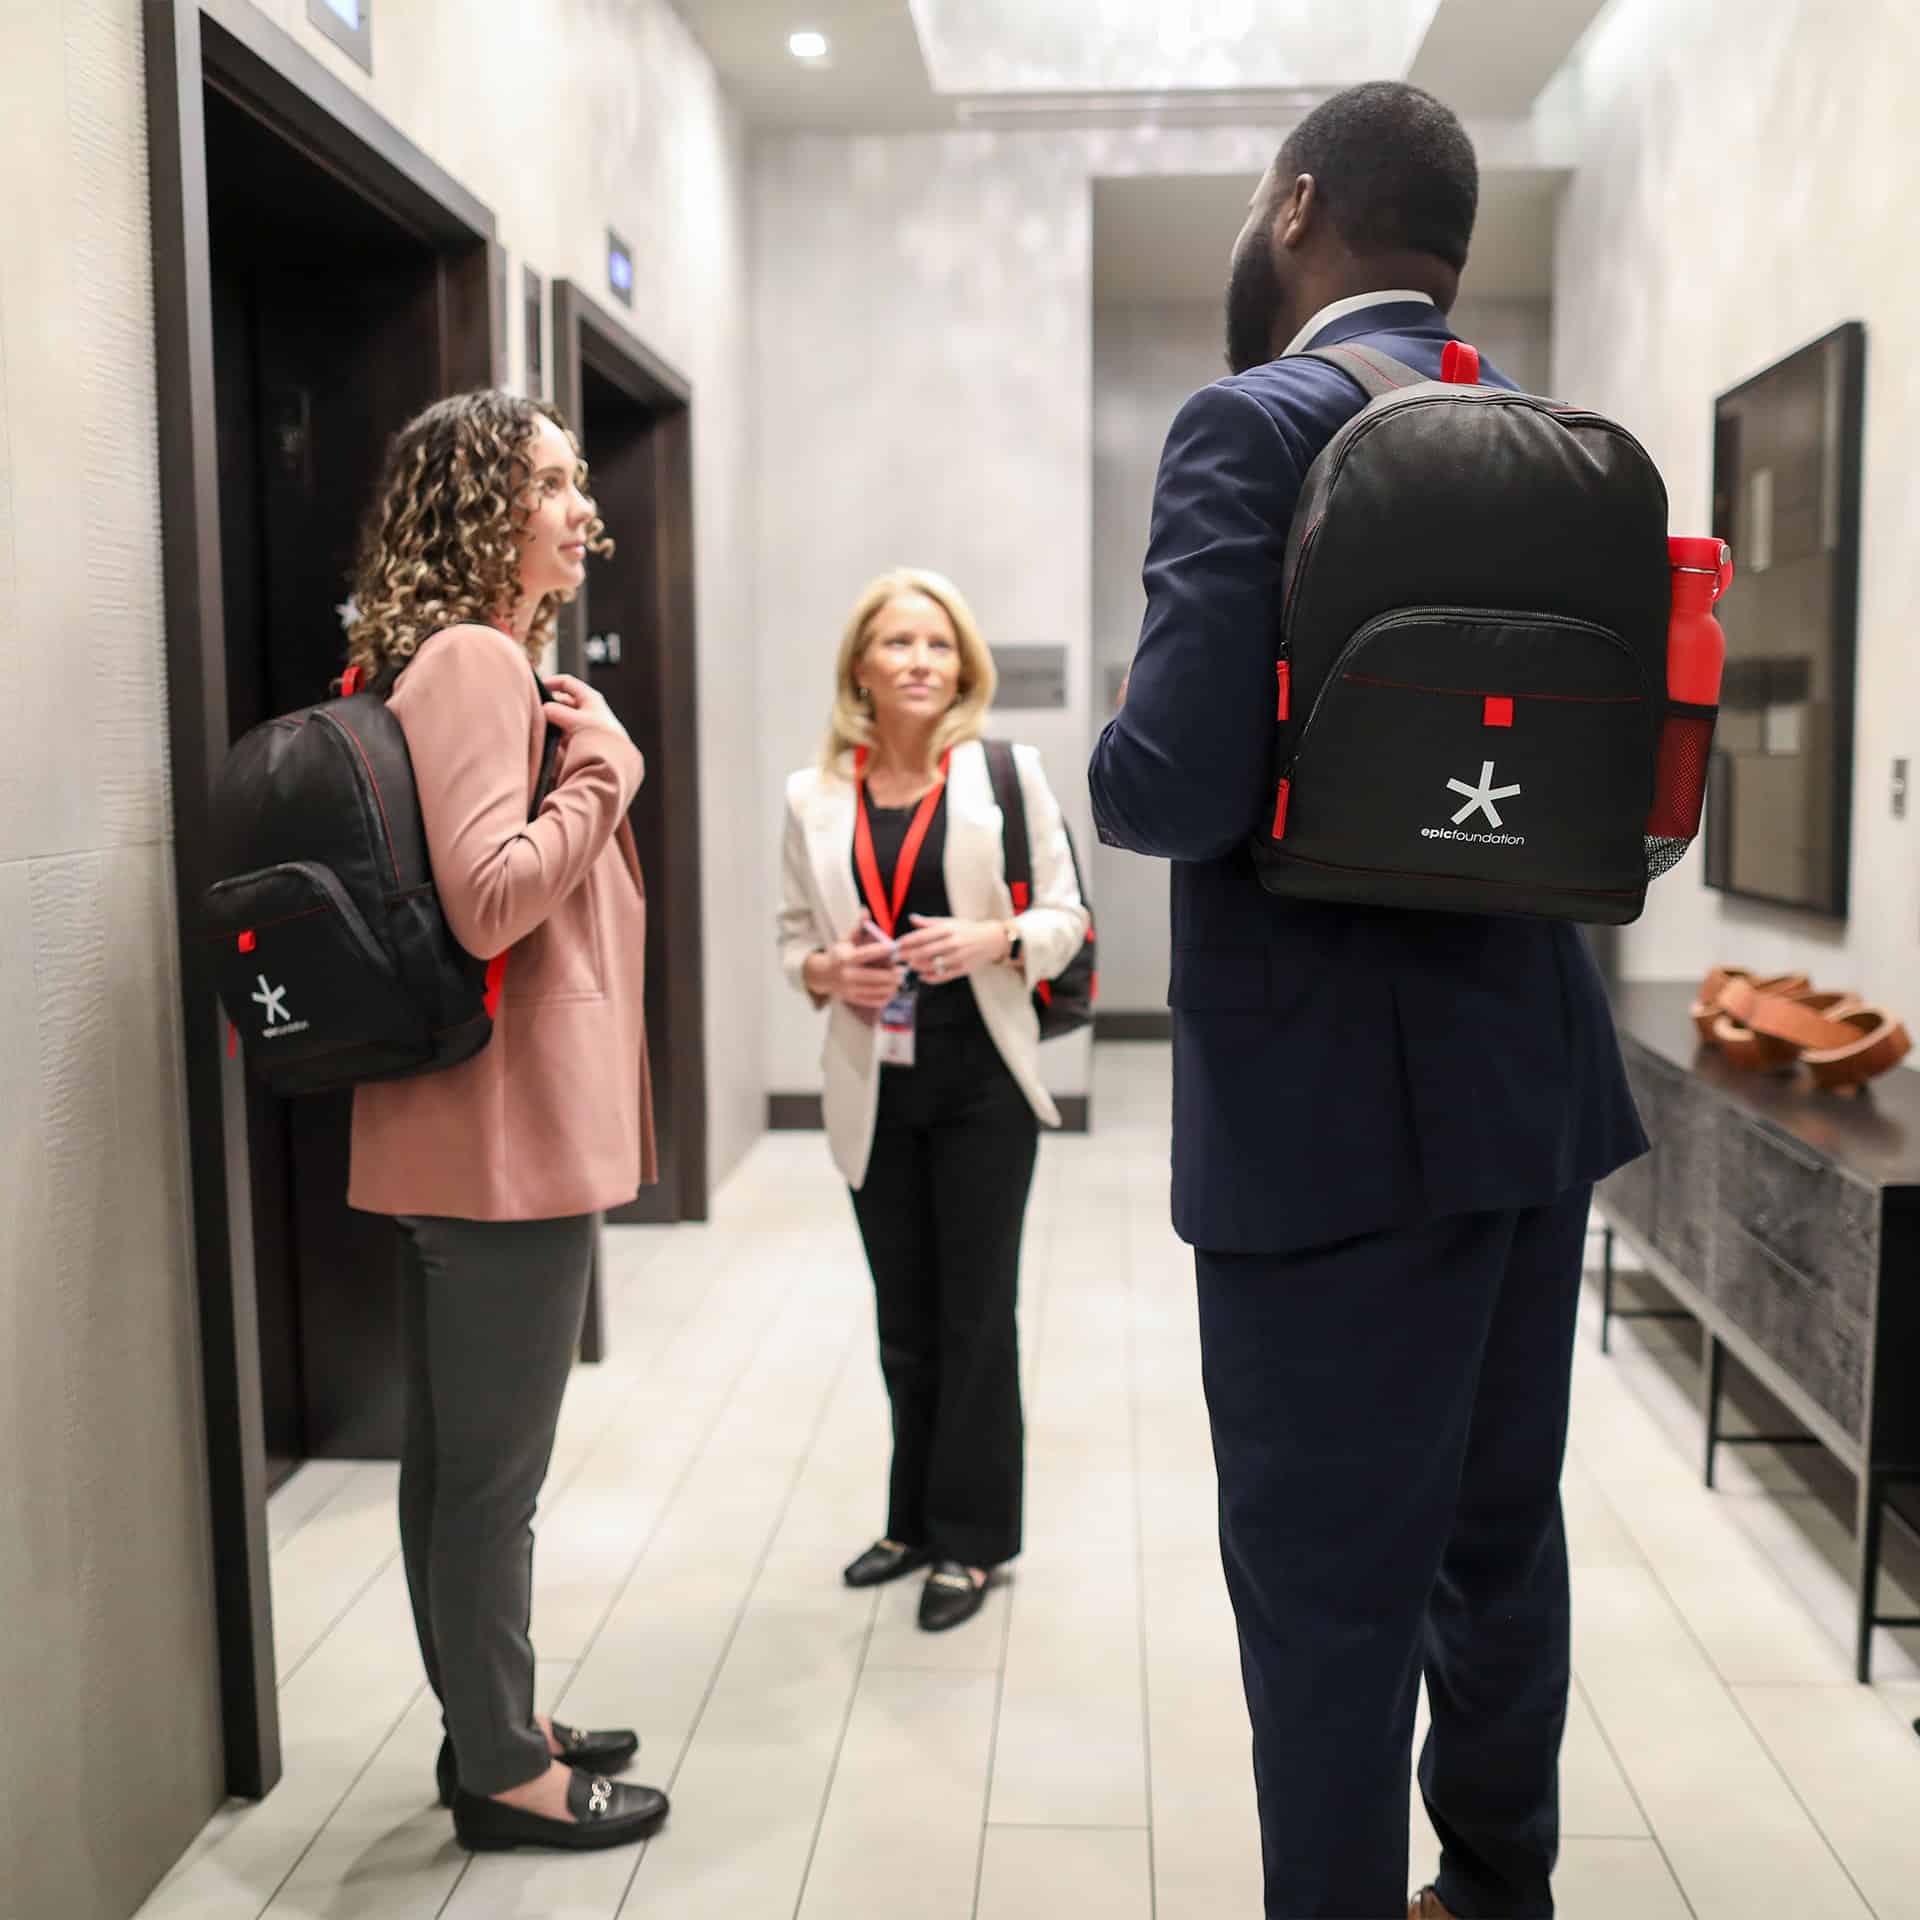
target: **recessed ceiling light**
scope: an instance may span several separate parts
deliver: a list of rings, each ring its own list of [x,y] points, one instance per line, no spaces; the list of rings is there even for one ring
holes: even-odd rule
[[[816,31],[798,31],[789,36],[789,50],[795,58],[805,61],[817,61],[825,59],[829,51],[829,43],[824,35]]]

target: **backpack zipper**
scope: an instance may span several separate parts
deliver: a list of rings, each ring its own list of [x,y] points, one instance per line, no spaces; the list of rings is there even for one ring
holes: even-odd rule
[[[1554,613],[1520,613],[1509,610],[1454,607],[1396,609],[1367,622],[1346,643],[1317,691],[1297,736],[1283,776],[1283,785],[1290,784],[1299,754],[1328,693],[1339,682],[1349,661],[1366,642],[1400,625],[1431,623],[1437,613],[1452,619],[1502,626],[1549,627],[1602,639],[1627,656],[1637,674],[1641,672],[1639,661],[1623,637],[1596,623]]]
[[[277,874],[295,874],[319,891],[332,907],[349,936],[367,960],[389,976],[397,978],[392,961],[367,924],[353,900],[337,877],[321,863],[285,862],[217,882],[208,891],[209,901],[225,891]],[[216,938],[230,938],[224,929]]]

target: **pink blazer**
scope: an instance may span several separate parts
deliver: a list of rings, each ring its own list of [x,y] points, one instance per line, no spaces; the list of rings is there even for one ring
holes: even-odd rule
[[[477,1057],[443,1072],[356,1089],[348,1204],[363,1211],[493,1220],[545,1219],[623,1205],[656,1176],[644,1014],[645,890],[626,814],[643,775],[638,750],[606,729],[583,729],[567,739],[555,785],[534,820],[527,820],[547,727],[524,650],[498,629],[462,625],[431,637],[399,680],[390,706],[407,736],[436,885],[454,937],[476,957],[510,953],[491,1042]]]

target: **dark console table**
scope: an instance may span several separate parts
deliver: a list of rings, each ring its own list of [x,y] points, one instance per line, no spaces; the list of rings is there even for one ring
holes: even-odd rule
[[[1857,1479],[1857,1674],[1867,1681],[1874,1626],[1920,1627],[1920,1618],[1880,1614],[1877,1597],[1883,1523],[1889,1491],[1900,1483],[1920,1483],[1920,1073],[1898,1068],[1853,1100],[1812,1092],[1803,1077],[1743,1074],[1695,1042],[1686,985],[1616,986],[1615,1009],[1629,1075],[1654,1147],[1650,1155],[1603,1182],[1598,1198],[1606,1227],[1603,1323],[1624,1315],[1612,1298],[1613,1240],[1617,1233],[1701,1329],[1706,1482],[1712,1486],[1717,1447],[1759,1439],[1823,1444]],[[1737,1358],[1809,1431],[1800,1436],[1727,1436],[1720,1427],[1725,1355]]]

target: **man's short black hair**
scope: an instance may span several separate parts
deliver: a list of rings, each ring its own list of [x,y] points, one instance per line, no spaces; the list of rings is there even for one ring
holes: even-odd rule
[[[1317,108],[1288,135],[1276,163],[1277,184],[1283,194],[1302,173],[1314,177],[1324,206],[1351,251],[1360,256],[1411,251],[1436,256],[1458,270],[1465,266],[1477,209],[1478,169],[1473,146],[1456,114],[1431,95],[1407,84],[1375,81],[1343,91]]]

